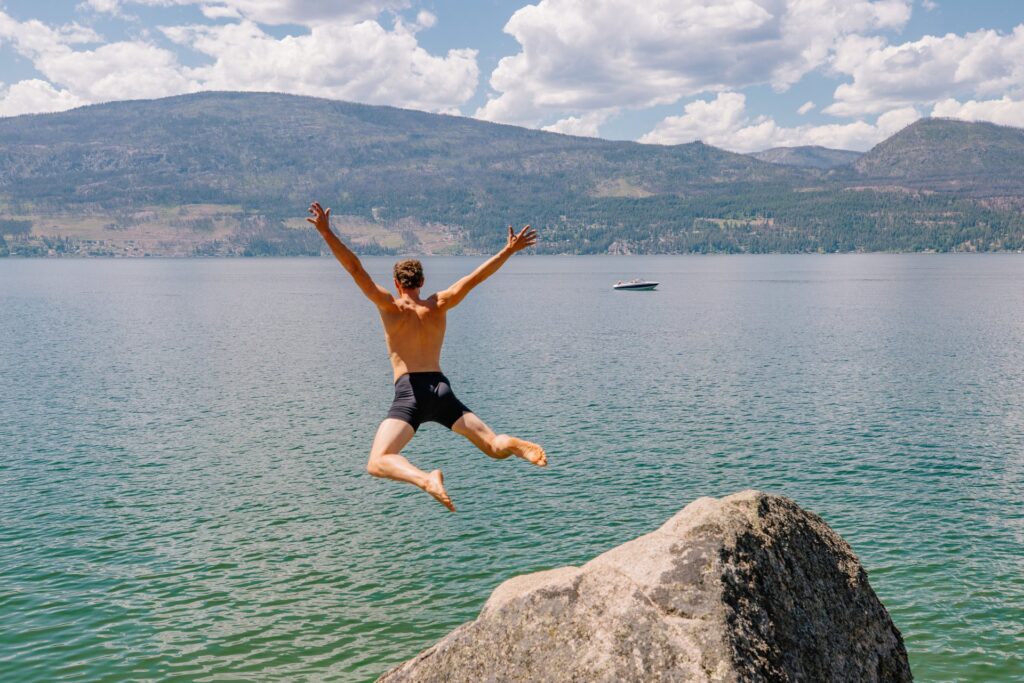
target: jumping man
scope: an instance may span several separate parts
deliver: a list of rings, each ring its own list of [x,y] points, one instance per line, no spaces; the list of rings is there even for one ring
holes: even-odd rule
[[[539,445],[503,434],[495,434],[484,422],[457,399],[440,367],[440,356],[445,334],[447,312],[460,303],[473,288],[495,273],[513,254],[537,243],[537,233],[527,225],[517,235],[509,225],[507,246],[471,273],[444,290],[425,298],[419,294],[424,281],[421,262],[414,260],[399,261],[394,267],[395,296],[372,280],[357,257],[332,231],[329,224],[330,211],[314,201],[309,210],[313,217],[307,219],[321,234],[342,266],[347,270],[363,293],[377,306],[385,331],[385,338],[395,377],[395,397],[387,416],[380,425],[371,448],[367,469],[371,475],[409,483],[421,488],[453,512],[455,508],[444,488],[442,472],[437,468],[428,474],[411,464],[400,452],[410,442],[421,422],[434,421],[469,439],[476,447],[492,458],[502,459],[515,455],[535,465],[546,466],[546,454]]]

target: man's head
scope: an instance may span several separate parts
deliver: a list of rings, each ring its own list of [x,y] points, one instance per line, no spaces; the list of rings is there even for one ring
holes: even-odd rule
[[[422,265],[420,261],[413,259],[408,259],[396,263],[394,267],[394,277],[396,284],[400,289],[411,290],[420,288],[423,284],[424,278]]]

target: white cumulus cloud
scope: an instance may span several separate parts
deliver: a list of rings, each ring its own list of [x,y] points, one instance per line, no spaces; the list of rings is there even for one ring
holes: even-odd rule
[[[265,32],[258,23],[245,19],[224,23],[160,28],[166,37],[209,58],[210,63],[194,68],[182,64],[176,53],[147,39],[106,42],[91,30],[75,24],[54,28],[36,20],[20,22],[0,10],[0,41],[9,42],[18,53],[28,58],[42,77],[10,85],[0,101],[2,115],[35,111],[56,111],[87,103],[159,97],[205,90],[277,91],[452,113],[474,94],[479,78],[475,49],[451,49],[444,55],[432,55],[419,44],[416,33],[435,24],[434,14],[422,10],[411,24],[396,18],[390,29],[373,19],[320,21],[305,34],[277,38]],[[236,1],[230,4],[239,12],[253,13],[258,6],[270,16],[270,5],[278,5],[277,12],[324,5],[368,5],[358,3],[290,2],[268,3]],[[206,13],[230,19],[214,9]],[[209,7],[229,7],[225,1]]]
[[[981,101],[971,100],[964,102],[951,98],[938,102],[932,110],[931,115],[937,117],[954,118],[969,121],[984,121],[1004,125],[1024,128],[1024,100],[1015,100],[1005,96],[1001,98]]]
[[[66,90],[58,90],[49,83],[39,79],[27,79],[5,88],[0,89],[0,116],[13,116],[31,113],[41,113],[61,111],[85,104],[82,100]]]
[[[123,7],[133,5],[163,6],[174,5],[200,5],[203,12],[208,18],[245,18],[260,23],[279,25],[284,24],[295,24],[309,26],[322,21],[339,20],[355,20],[373,18],[383,11],[400,9],[409,6],[408,0],[88,0],[88,4],[97,11],[120,13]]]
[[[771,117],[763,116],[751,117],[746,110],[746,98],[742,93],[722,92],[713,100],[697,100],[686,105],[682,115],[667,117],[641,138],[640,142],[662,144],[680,144],[697,140],[726,149],[739,152],[751,152],[779,146],[821,145],[826,147],[864,151],[920,118],[919,112],[911,107],[896,109],[879,116],[874,124],[862,121],[843,124],[807,125],[792,127],[779,126]]]
[[[116,14],[119,13],[121,4],[120,0],[88,0],[83,4],[97,12],[110,13]]]
[[[240,19],[243,17],[238,10],[230,6],[216,5],[203,5],[200,9],[202,13],[206,18],[215,20],[220,19]]]
[[[736,0],[728,3],[715,0],[543,0],[516,11],[504,28],[522,45],[519,53],[502,59],[489,79],[494,93],[475,115],[483,119],[532,125],[554,117],[574,116],[614,107],[641,108],[678,101],[682,97],[706,91],[742,88],[754,84],[768,83],[781,91],[827,61],[838,40],[852,33],[903,26],[910,16],[911,0]]]
[[[614,110],[601,110],[577,116],[572,116],[561,119],[553,124],[543,127],[542,130],[569,135],[588,137],[598,137],[600,126],[614,114]]]
[[[925,36],[918,40],[891,46],[881,37],[850,36],[841,42],[831,66],[839,73],[852,76],[852,82],[840,85],[834,93],[835,101],[823,111],[840,116],[858,116],[916,104],[930,104],[947,98],[965,95],[987,97],[1024,93],[1024,23],[1007,35],[993,30],[982,30],[963,35]]]
[[[76,49],[77,44],[100,42],[101,38],[89,30],[74,26],[54,29],[38,21],[19,22],[0,11],[0,38],[10,41],[16,51],[29,59],[46,80],[31,79],[12,85],[4,99],[11,102],[3,108],[9,112],[29,113],[25,108],[32,101],[41,103],[39,111],[54,111],[88,103],[125,99],[136,99],[183,93],[195,90],[195,85],[182,75],[174,53],[151,44],[137,41],[123,41],[103,44],[93,49]]]
[[[276,91],[358,101],[367,103],[398,105],[433,111],[447,111],[469,99],[477,86],[478,72],[475,49],[452,49],[444,56],[431,55],[418,44],[415,33],[420,25],[407,26],[399,22],[389,31],[375,21],[368,20],[354,24],[324,22],[314,27],[309,34],[278,39],[266,33],[255,23],[247,21],[217,26],[202,25],[162,28],[169,39],[213,58],[212,64],[186,70],[188,76],[203,90],[243,90]]]

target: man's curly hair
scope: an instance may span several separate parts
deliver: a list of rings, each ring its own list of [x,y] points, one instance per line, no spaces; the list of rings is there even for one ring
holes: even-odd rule
[[[408,259],[396,263],[394,267],[394,278],[403,289],[415,289],[421,287],[424,281],[423,269],[420,260]]]

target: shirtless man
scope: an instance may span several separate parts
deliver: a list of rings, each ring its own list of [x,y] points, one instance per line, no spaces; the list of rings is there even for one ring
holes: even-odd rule
[[[527,225],[517,235],[509,225],[507,246],[471,273],[444,290],[422,299],[420,289],[424,280],[420,261],[408,260],[395,263],[394,274],[395,296],[371,279],[356,256],[332,231],[329,224],[330,211],[314,201],[309,210],[313,217],[307,219],[321,234],[342,266],[347,270],[363,293],[377,306],[385,331],[385,338],[395,377],[395,398],[385,420],[380,424],[371,448],[367,469],[371,475],[409,483],[424,490],[454,513],[455,508],[443,485],[443,476],[439,468],[427,473],[412,465],[400,452],[409,442],[422,422],[435,421],[468,439],[491,458],[502,459],[515,455],[535,465],[546,466],[546,454],[539,445],[504,434],[496,434],[478,417],[457,399],[440,367],[440,355],[445,333],[447,312],[460,303],[473,288],[495,273],[513,254],[535,244],[538,235]]]

